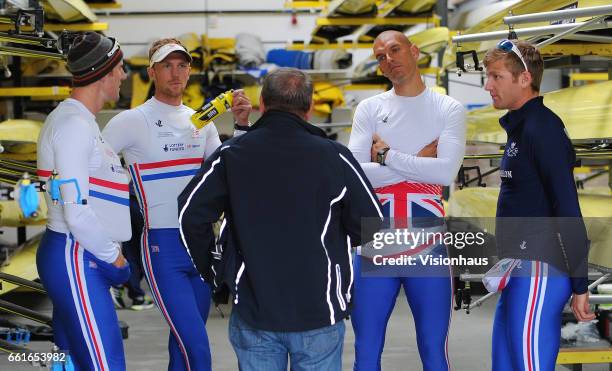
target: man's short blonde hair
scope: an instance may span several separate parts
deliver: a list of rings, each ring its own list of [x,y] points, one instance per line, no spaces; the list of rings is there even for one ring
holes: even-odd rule
[[[523,41],[513,41],[520,51],[531,75],[532,79],[531,87],[534,92],[539,92],[544,68],[542,56],[536,47],[530,43]],[[496,62],[499,60],[503,60],[506,67],[511,73],[515,81],[524,70],[524,66],[519,57],[513,51],[507,52],[496,47],[489,50],[486,54],[483,62],[485,67],[489,64]]]
[[[181,41],[175,38],[164,38],[158,40],[154,42],[153,43],[149,50],[148,57],[149,55],[149,60],[151,60],[151,58],[156,51],[163,46],[169,44],[177,44],[181,46],[186,49],[184,45],[183,45]]]

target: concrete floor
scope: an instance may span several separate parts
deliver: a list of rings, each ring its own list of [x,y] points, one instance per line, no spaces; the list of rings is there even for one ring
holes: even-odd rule
[[[449,341],[449,350],[452,368],[456,371],[473,371],[490,370],[490,336],[492,319],[496,299],[492,299],[468,315],[463,312],[454,312]],[[119,318],[129,324],[129,337],[125,342],[128,371],[161,371],[167,369],[167,351],[168,329],[157,308],[145,311],[139,312],[128,310],[119,310]],[[383,370],[390,371],[422,370],[415,342],[415,333],[411,315],[403,293],[398,299],[388,327],[385,350],[383,354]],[[238,370],[237,363],[227,335],[228,316],[230,308],[226,306],[224,319],[212,307],[207,326],[211,345],[214,369],[220,371]],[[351,370],[354,357],[354,336],[349,322],[347,322],[344,354],[343,359],[343,370]],[[36,368],[22,364],[10,363],[5,354],[0,354],[0,370],[12,371],[31,370]],[[29,304],[50,315],[51,304],[45,299],[28,297]],[[41,342],[31,342],[29,348],[44,351],[49,351],[49,343]],[[608,371],[608,365],[589,365],[584,367],[584,371]],[[557,370],[568,370],[558,365]]]

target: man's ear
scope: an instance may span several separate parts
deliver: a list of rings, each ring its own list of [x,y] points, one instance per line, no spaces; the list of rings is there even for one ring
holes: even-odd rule
[[[154,81],[155,72],[153,68],[154,67],[147,67],[147,73],[150,81]]]
[[[411,44],[410,50],[413,56],[416,60],[418,60],[420,56],[420,50],[416,44]]]
[[[314,101],[311,101],[311,104],[309,109],[306,113],[304,117],[305,121],[307,121],[312,117],[314,110]]]
[[[265,106],[263,100],[263,99],[260,94],[259,101],[259,112],[263,114],[265,111]]]
[[[531,86],[532,80],[532,76],[530,72],[528,71],[523,71],[525,72],[521,73],[519,80],[522,88],[527,88]]]

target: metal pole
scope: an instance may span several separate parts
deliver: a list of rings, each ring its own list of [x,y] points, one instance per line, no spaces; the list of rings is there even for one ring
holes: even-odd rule
[[[503,18],[504,23],[508,25],[512,25],[544,21],[551,21],[575,18],[608,15],[612,14],[612,5],[606,5],[602,6],[597,6],[584,8],[568,9],[555,11],[535,13],[512,16],[507,16]]]
[[[576,26],[572,28],[554,36],[537,44],[535,47],[539,49],[545,46],[553,43],[564,38],[567,35],[574,34],[579,31],[586,28],[591,25],[605,21],[606,16],[601,16],[592,19],[580,25],[576,25]]]
[[[436,6],[436,12],[441,18],[440,26],[444,27],[448,27],[448,2],[445,0],[438,0]],[[449,84],[448,73],[446,73],[441,75],[441,81],[436,81],[436,83],[441,83],[442,87],[446,90],[447,94],[450,94],[449,88]],[[443,49],[438,52],[437,57],[437,63],[439,67],[443,67],[442,65],[445,49]]]
[[[608,273],[607,273],[589,285],[588,288],[589,291],[593,289],[600,284],[606,281],[612,277],[612,274]]]
[[[21,57],[17,57],[13,57],[12,65],[13,75],[13,86],[21,88],[22,84]],[[24,115],[24,101],[22,97],[13,97],[13,110],[14,118],[18,119],[22,119]],[[27,239],[26,228],[22,226],[17,228],[17,241],[18,245],[24,244]]]
[[[608,185],[611,190],[612,188],[612,160],[609,160],[608,162],[609,176]],[[609,75],[609,79],[612,80],[612,61],[609,66],[608,75]]]
[[[21,306],[4,300],[0,299],[0,312],[4,312],[15,315],[35,321],[47,325],[52,326],[52,318],[47,315]]]
[[[47,38],[33,37],[29,36],[19,35],[13,35],[9,33],[0,32],[0,41],[31,45],[40,46],[47,48],[54,48],[58,40]]]
[[[55,53],[42,51],[31,49],[13,47],[5,46],[0,46],[0,55],[7,55],[17,57],[22,57],[41,58],[57,60],[65,60],[65,56],[59,53]],[[20,86],[19,84],[14,86]]]
[[[437,0],[436,7],[436,12],[441,18],[440,22],[440,26],[444,27],[448,27],[448,4],[447,0]],[[436,84],[440,84],[445,90],[447,95],[450,95],[449,86],[448,71],[437,78]],[[445,48],[440,50],[437,54],[437,63],[438,67],[443,67],[442,65],[443,57],[444,59]],[[447,185],[443,189],[443,199],[448,200],[450,196],[450,189]]]
[[[580,22],[572,24],[567,24],[544,26],[524,28],[514,30],[519,37],[540,36],[540,35],[553,34],[566,31],[584,24],[586,22]],[[494,40],[499,40],[507,37],[509,31],[495,31],[491,32],[487,32],[474,34],[453,36],[452,41],[455,43],[459,43],[476,42]],[[583,30],[594,30],[612,28],[612,22],[608,21],[598,24],[594,24],[584,28]]]
[[[612,37],[608,36],[593,35],[585,34],[575,34],[573,35],[568,35],[564,38],[567,40],[571,40],[587,42],[600,43],[611,43],[612,45]]]
[[[484,274],[480,274],[462,273],[464,274],[460,274],[459,278],[461,281],[470,282],[481,282],[483,277],[484,277]],[[608,274],[604,275],[600,272],[592,271],[588,273],[588,279],[591,280],[600,280],[605,277],[610,275],[612,274]]]
[[[612,295],[589,295],[589,304],[611,304],[612,302]]]
[[[489,293],[470,304],[466,309],[468,311],[474,308],[482,306],[483,303],[490,298],[496,294],[496,292],[492,293]]]
[[[40,293],[46,294],[46,291],[42,284],[32,281],[27,280],[20,277],[9,274],[4,272],[0,272],[0,281],[8,282],[15,285],[25,287],[31,289]]]

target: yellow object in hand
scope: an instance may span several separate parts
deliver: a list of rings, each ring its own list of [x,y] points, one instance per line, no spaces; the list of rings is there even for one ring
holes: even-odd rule
[[[233,100],[233,90],[230,90],[219,95],[203,106],[191,116],[191,121],[197,129],[202,129],[206,125],[231,108]]]

